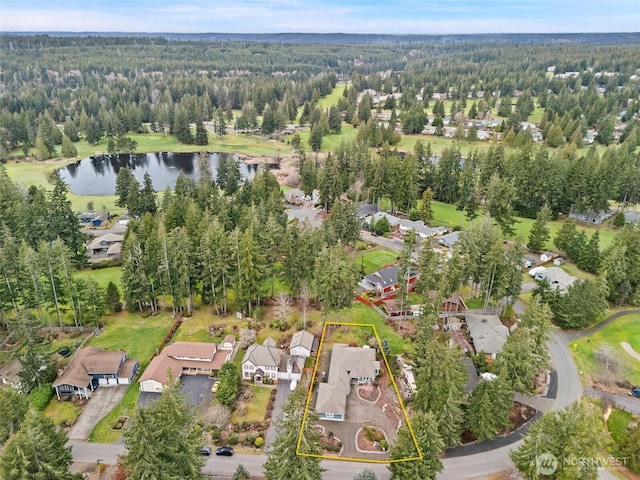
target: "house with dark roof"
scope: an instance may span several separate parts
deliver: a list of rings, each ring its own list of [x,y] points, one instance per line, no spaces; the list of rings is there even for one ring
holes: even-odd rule
[[[380,362],[376,360],[376,351],[368,347],[353,347],[342,344],[334,344],[332,349],[327,380],[318,384],[318,389],[315,408],[320,420],[344,421],[346,416],[346,409],[347,397],[351,391],[351,383],[358,384],[371,383],[380,373]]]
[[[62,397],[77,395],[81,398],[89,398],[92,392],[99,386],[107,386],[126,385],[131,383],[140,366],[137,359],[128,360],[126,351],[109,351],[95,347],[86,347],[77,351],[75,355],[53,384],[58,400]]]
[[[86,224],[90,224],[95,227],[101,226],[107,222],[110,218],[109,212],[95,212],[84,212],[78,215],[77,217],[80,223]]]
[[[593,211],[580,211],[573,206],[572,206],[569,214],[569,218],[573,219],[579,222],[594,224],[600,224],[612,216],[614,212],[610,210],[605,210],[597,212]]]
[[[212,372],[219,370],[224,363],[231,360],[232,350],[218,350],[217,345],[213,343],[177,341],[165,347],[159,354],[154,357],[140,379],[140,391],[161,393],[169,382],[169,374],[176,381],[184,374],[204,374],[208,375]]]
[[[382,296],[386,296],[394,292],[399,288],[398,283],[398,265],[393,265],[365,276],[360,284],[364,289],[370,291],[375,290],[378,295]],[[410,290],[418,279],[418,274],[416,270],[410,269],[409,275],[408,279],[403,280],[403,286],[406,280],[409,284]]]

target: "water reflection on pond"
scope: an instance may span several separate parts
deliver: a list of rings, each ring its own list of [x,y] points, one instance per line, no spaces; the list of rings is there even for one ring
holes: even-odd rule
[[[164,190],[168,186],[172,189],[181,171],[191,179],[197,180],[199,176],[198,153],[181,153],[159,152],[142,154],[120,154],[89,157],[60,169],[59,173],[64,182],[68,184],[72,193],[79,195],[114,195],[117,173],[122,167],[130,167],[136,179],[142,184],[145,173],[149,173],[155,190],[159,192]],[[219,158],[231,159],[238,162],[242,176],[246,179],[252,179],[256,172],[258,165],[248,165],[238,159],[237,155],[226,153],[210,153],[209,158],[209,163],[215,179]]]

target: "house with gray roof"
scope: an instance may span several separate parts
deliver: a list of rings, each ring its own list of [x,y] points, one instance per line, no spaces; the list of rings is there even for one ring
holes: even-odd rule
[[[438,243],[449,248],[453,248],[453,247],[457,242],[459,239],[460,231],[455,231],[448,234],[444,235],[438,239]]]
[[[574,284],[577,278],[569,274],[559,267],[548,267],[550,268],[538,267],[543,269],[541,270],[537,270],[534,276],[535,279],[539,281],[547,281],[552,288],[561,292],[565,292],[568,288]]]
[[[627,223],[631,223],[640,224],[640,212],[632,212],[626,211],[628,212],[624,212],[625,218],[625,222]]]
[[[503,347],[506,342],[509,335],[509,329],[503,324],[497,315],[485,315],[470,313],[465,313],[465,320],[477,355],[481,352],[494,358],[502,351]]]
[[[579,222],[594,224],[600,224],[612,216],[614,212],[610,210],[605,210],[597,212],[591,211],[581,211],[577,210],[573,205],[570,211],[569,218],[573,219]]]
[[[245,380],[252,380],[256,383],[263,383],[264,379],[268,379],[272,382],[277,382],[277,380],[300,380],[303,372],[305,357],[286,354],[283,350],[276,347],[273,339],[270,337],[264,341],[262,345],[256,343],[248,347],[242,362],[242,378]]]
[[[317,352],[319,340],[312,333],[305,331],[298,331],[293,334],[289,347],[289,350],[291,355],[305,358],[313,355]]]
[[[327,381],[319,383],[315,408],[320,420],[345,421],[347,397],[351,391],[351,383],[358,384],[371,383],[380,374],[380,362],[376,360],[376,351],[368,347],[352,347],[342,344],[334,344],[331,354]]]

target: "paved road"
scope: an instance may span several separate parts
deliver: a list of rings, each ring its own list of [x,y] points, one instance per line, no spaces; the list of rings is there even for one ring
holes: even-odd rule
[[[640,416],[640,399],[627,395],[619,395],[597,389],[589,388],[585,388],[584,392],[587,396],[601,399],[605,396],[607,400],[611,400],[618,408],[622,408],[626,411]]]

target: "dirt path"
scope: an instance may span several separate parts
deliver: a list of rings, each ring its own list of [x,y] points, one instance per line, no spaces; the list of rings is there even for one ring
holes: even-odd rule
[[[632,346],[627,342],[621,342],[622,347],[626,352],[637,360],[640,361],[640,353],[636,352]]]

